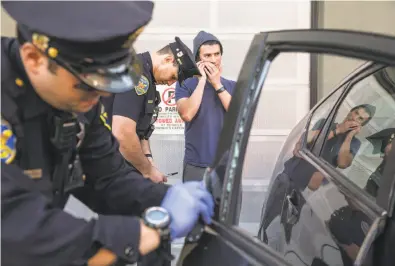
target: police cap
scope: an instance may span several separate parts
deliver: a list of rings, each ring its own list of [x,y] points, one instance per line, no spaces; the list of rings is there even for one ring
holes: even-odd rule
[[[169,44],[179,66],[178,79],[179,83],[181,83],[185,80],[196,75],[199,76],[201,75],[199,70],[194,60],[193,59],[193,55],[190,49],[181,41],[179,37],[175,37],[175,42]]]
[[[57,63],[68,70],[81,81],[81,87],[115,93],[123,92],[131,89],[138,83],[141,73],[141,65],[132,46],[133,43],[144,27],[152,19],[153,2],[149,1],[60,1],[2,1],[2,6],[18,24],[18,37],[24,41],[30,42]]]
[[[380,131],[366,138],[374,145],[373,154],[382,153],[384,153],[385,147],[392,142],[395,137],[395,128],[388,128]]]

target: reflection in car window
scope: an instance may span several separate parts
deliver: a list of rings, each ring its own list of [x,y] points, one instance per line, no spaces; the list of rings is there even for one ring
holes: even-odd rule
[[[325,119],[322,119],[327,117],[334,106],[341,93],[342,93],[346,85],[344,85],[333,93],[315,110],[310,122],[308,130],[307,138],[305,141],[307,148],[311,150],[315,142],[319,135],[321,129],[316,125],[321,125],[322,127],[325,122]],[[293,151],[293,155],[300,158],[299,152],[301,148],[303,138],[307,137],[304,133],[299,139],[295,146]]]
[[[395,73],[394,68],[385,68],[367,77],[353,85],[349,93],[339,107],[328,132],[321,156],[325,160],[372,196],[376,197],[382,174],[395,132],[395,90],[394,81]],[[313,127],[312,131],[323,126],[324,121],[318,120]]]
[[[372,225],[381,212],[356,204],[355,195],[350,195],[336,182],[332,182],[333,173],[320,166],[324,163],[315,161],[317,152],[334,168],[367,191],[377,191],[377,187],[376,178],[385,167],[383,156],[388,147],[392,131],[381,131],[393,128],[395,116],[394,87],[377,79],[378,74],[367,77],[356,84],[348,83],[336,91],[314,110],[308,125],[304,122],[296,127],[283,147],[272,176],[267,198],[262,208],[261,223],[258,230],[258,238],[275,250],[283,254],[285,259],[293,265],[353,265],[370,230],[376,230]],[[366,265],[373,265],[373,255],[374,248],[370,248],[365,259]],[[299,152],[299,150],[314,149],[313,154]],[[341,97],[346,88],[348,95]],[[376,158],[376,164],[372,163],[372,158]],[[324,143],[315,141],[319,138]],[[365,71],[371,68],[366,65]]]

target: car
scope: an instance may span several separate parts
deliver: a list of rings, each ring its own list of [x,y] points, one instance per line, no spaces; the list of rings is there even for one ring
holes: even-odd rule
[[[225,119],[215,159],[204,175],[205,184],[214,197],[216,204],[214,222],[209,226],[197,225],[181,252],[177,265],[383,265],[392,265],[394,260],[393,247],[395,240],[395,150],[394,146],[395,124],[395,37],[363,32],[338,30],[299,29],[257,33],[254,37],[240,72],[230,107]],[[367,61],[344,79],[330,94],[313,107],[291,132],[284,143],[274,168],[266,198],[263,205],[259,229],[254,236],[238,226],[242,196],[241,189],[242,175],[248,140],[262,90],[271,65],[279,55],[288,52],[327,54],[359,59]]]

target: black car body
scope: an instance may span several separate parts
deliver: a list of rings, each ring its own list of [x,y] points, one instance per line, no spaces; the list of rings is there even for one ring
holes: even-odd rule
[[[251,44],[238,79],[234,96],[225,121],[215,160],[211,168],[207,170],[204,178],[216,201],[216,213],[213,225],[202,230],[195,229],[195,243],[185,245],[178,265],[368,265],[393,265],[394,255],[392,246],[395,241],[395,220],[393,215],[395,198],[395,148],[391,148],[395,141],[391,130],[395,130],[395,38],[367,33],[331,30],[291,30],[256,34]],[[238,227],[241,198],[241,176],[246,148],[259,97],[272,62],[282,52],[297,52],[340,55],[370,61],[353,72],[327,97],[317,104],[293,130],[284,144],[273,173],[267,197],[263,207],[261,226],[256,236],[248,234]]]
[[[393,265],[393,258],[389,246],[395,241],[393,213],[394,190],[394,165],[395,161],[393,145],[395,133],[395,68],[375,63],[367,63],[351,74],[326,98],[316,105],[302,121],[294,128],[283,147],[274,170],[268,196],[264,207],[260,229],[258,235],[260,239],[285,256],[286,260],[296,265]],[[365,98],[369,104],[374,103],[381,111],[370,129],[366,129],[368,123],[363,126],[357,137],[360,144],[359,151],[353,155],[353,160],[347,165],[339,164],[339,149],[345,139],[339,136],[329,139],[334,126],[346,112],[345,104],[349,110],[358,105],[358,98]],[[307,138],[321,120],[319,134],[309,140]],[[372,97],[379,92],[379,96]]]

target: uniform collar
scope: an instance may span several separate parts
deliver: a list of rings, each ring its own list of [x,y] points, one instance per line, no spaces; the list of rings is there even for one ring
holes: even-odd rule
[[[150,79],[151,80],[156,84],[156,82],[155,78],[153,74],[153,65],[151,56],[149,52],[145,52],[140,54],[144,70],[144,74],[150,73],[148,74],[151,76]]]

